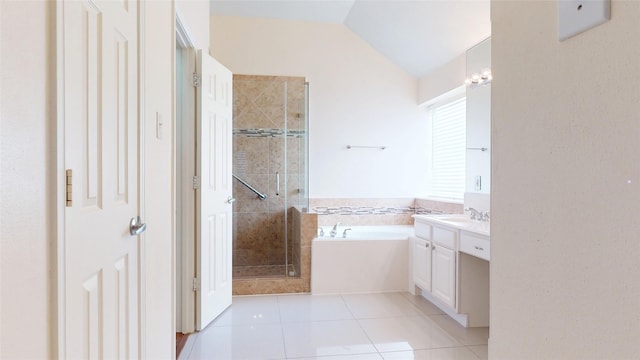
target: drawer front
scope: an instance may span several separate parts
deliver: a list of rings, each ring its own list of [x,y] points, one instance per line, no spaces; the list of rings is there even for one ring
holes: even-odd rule
[[[426,240],[431,240],[431,225],[419,221],[415,221],[414,225],[414,229],[415,233],[416,236]]]
[[[489,239],[477,237],[462,233],[460,240],[460,251],[468,254],[474,256],[481,258],[485,260],[490,261],[490,243]]]
[[[447,229],[434,226],[433,229],[433,241],[438,244],[442,245],[450,249],[454,250],[456,249],[456,245],[457,231]]]

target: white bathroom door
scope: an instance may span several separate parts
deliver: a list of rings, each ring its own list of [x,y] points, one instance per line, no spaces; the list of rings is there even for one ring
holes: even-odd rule
[[[139,339],[142,332],[139,313],[139,279],[144,278],[139,257],[142,226],[129,223],[140,214],[140,173],[138,94],[138,2],[132,1],[78,0],[58,3],[59,38],[60,64],[59,88],[61,121],[64,127],[64,164],[67,179],[63,234],[59,268],[60,295],[59,312],[59,358],[92,359],[141,358]],[[130,232],[131,228],[137,231],[133,236]]]
[[[200,83],[197,89],[197,120],[196,171],[200,183],[196,191],[197,242],[196,247],[197,260],[196,269],[197,285],[196,306],[196,327],[199,331],[204,328],[227,308],[231,305],[232,297],[232,167],[232,73],[209,55],[199,49],[197,57],[196,71],[200,78]]]

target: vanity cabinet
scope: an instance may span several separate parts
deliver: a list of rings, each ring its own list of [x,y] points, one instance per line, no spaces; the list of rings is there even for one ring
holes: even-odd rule
[[[439,244],[434,243],[432,249],[432,282],[431,293],[444,303],[452,308],[456,309],[456,251]]]
[[[460,251],[468,254],[485,260],[490,261],[490,242],[488,237],[479,235],[475,235],[461,230],[460,241]]]
[[[432,255],[431,246],[431,242],[421,238],[415,237],[413,239],[414,248],[413,246],[413,271],[414,281],[417,286],[426,291],[431,291],[431,259]]]
[[[429,293],[446,305],[454,309],[456,308],[456,254],[457,232],[443,227],[429,225],[416,222],[415,232],[417,237],[414,238],[413,257],[413,265],[414,283],[424,292]]]
[[[456,281],[457,277],[456,270],[456,255],[458,231],[447,228],[433,225],[432,228],[432,266],[431,293],[446,305],[456,310]]]
[[[489,326],[489,274],[490,240],[488,224],[472,221],[462,215],[434,216],[414,215],[415,221],[414,228],[416,237],[412,237],[412,257],[413,281],[416,293],[420,294],[465,327]]]

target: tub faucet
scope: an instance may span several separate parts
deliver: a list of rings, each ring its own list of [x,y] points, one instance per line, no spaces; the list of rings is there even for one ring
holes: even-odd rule
[[[337,234],[338,229],[337,231],[337,229],[340,224],[341,226],[341,223],[339,222],[335,224],[335,225],[332,229],[330,233],[331,238],[332,237],[335,237]]]

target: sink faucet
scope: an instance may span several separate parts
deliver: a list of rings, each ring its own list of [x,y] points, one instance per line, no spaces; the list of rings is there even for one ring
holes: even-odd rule
[[[488,222],[490,218],[489,211],[479,211],[471,207],[464,210],[470,212],[470,219],[475,220],[483,221],[484,222]]]
[[[337,229],[340,224],[341,226],[341,223],[339,222],[335,224],[335,225],[330,232],[330,236],[333,237],[335,237],[337,234],[338,229],[337,231]]]
[[[344,229],[342,237],[345,238],[347,238],[347,231],[349,230],[353,230],[350,228],[346,228],[348,229]]]
[[[473,208],[470,207],[463,210],[470,212],[470,219],[475,220],[481,220],[482,216],[482,215],[480,212]]]

